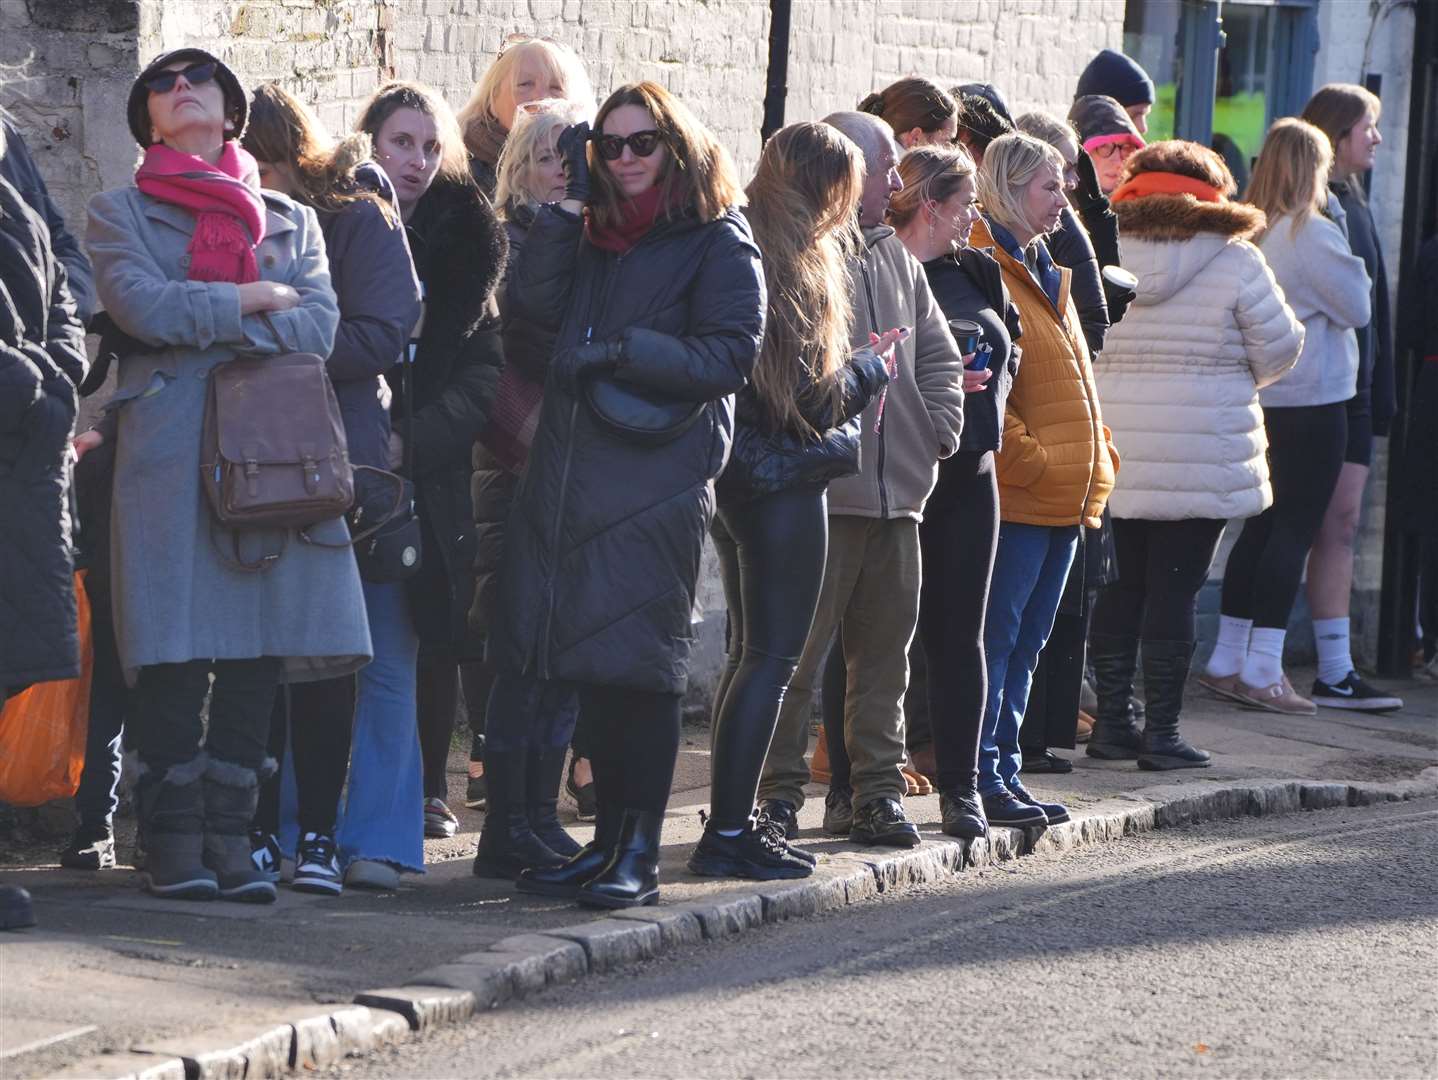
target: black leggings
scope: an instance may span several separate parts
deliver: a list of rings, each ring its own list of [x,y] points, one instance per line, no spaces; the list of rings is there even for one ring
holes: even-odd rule
[[[162,776],[170,767],[192,761],[200,751],[202,739],[206,751],[216,759],[250,769],[259,769],[266,757],[268,725],[283,665],[277,657],[239,660],[201,660],[145,666],[140,669],[125,739],[147,769]],[[207,692],[210,700],[207,726],[202,718]]]
[[[682,718],[681,695],[594,684],[576,684],[580,708],[593,741],[591,762],[596,786],[596,798],[611,807],[663,813],[669,799],[680,740]]]
[[[823,487],[806,486],[779,492],[732,507],[720,507],[712,532],[720,563],[728,611],[728,659],[714,699],[711,774],[711,809],[716,828],[741,829],[752,812],[763,765],[776,727],[783,699],[801,656],[819,598],[826,560],[828,531],[826,497]]]
[[[1100,589],[1092,625],[1095,632],[1152,641],[1195,642],[1197,597],[1207,577],[1225,522],[1211,519],[1157,520],[1114,518],[1113,529],[1119,574],[1118,581]]]
[[[287,747],[292,754],[298,805],[297,817],[300,834],[311,832],[333,836],[339,801],[348,771],[356,693],[355,676],[279,687],[270,721],[269,754],[282,765]],[[275,835],[279,832],[281,768],[263,784],[255,821],[256,828]]]
[[[1298,593],[1307,556],[1322,523],[1343,465],[1347,442],[1347,404],[1340,402],[1321,406],[1265,409],[1265,424],[1268,436],[1273,505],[1257,517],[1249,518],[1229,556],[1222,589],[1221,611],[1223,615],[1252,620],[1256,627],[1285,629]]]

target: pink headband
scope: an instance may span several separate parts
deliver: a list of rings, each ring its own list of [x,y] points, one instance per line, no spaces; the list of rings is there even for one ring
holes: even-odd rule
[[[1141,150],[1146,144],[1142,137],[1132,132],[1119,132],[1111,134],[1094,136],[1084,142],[1083,147],[1085,151],[1091,151],[1100,146],[1115,143],[1127,143]]]

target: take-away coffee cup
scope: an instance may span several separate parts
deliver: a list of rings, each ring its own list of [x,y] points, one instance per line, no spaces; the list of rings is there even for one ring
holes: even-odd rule
[[[968,356],[976,351],[982,336],[982,327],[977,322],[961,319],[952,319],[947,322],[962,356]]]

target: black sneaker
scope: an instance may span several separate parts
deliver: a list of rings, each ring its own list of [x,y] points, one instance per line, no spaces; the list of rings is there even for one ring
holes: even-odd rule
[[[940,792],[940,807],[943,833],[963,839],[981,839],[987,836],[988,824],[982,801],[975,790],[954,789]]]
[[[478,776],[468,776],[464,804],[468,809],[484,810],[487,806],[487,778],[482,774]]]
[[[331,835],[309,832],[304,834],[297,846],[292,887],[298,891],[338,896],[343,890],[343,877],[338,863],[335,840]]]
[[[597,800],[595,784],[592,780],[582,785],[577,784],[574,773],[574,764],[571,760],[565,784],[566,792],[574,799],[577,809],[577,818],[582,822],[594,821],[597,814]]]
[[[853,841],[863,844],[913,848],[921,842],[917,827],[907,819],[898,800],[888,797],[880,797],[871,800],[855,811],[850,836]]]
[[[766,831],[786,845],[791,853],[812,865],[816,863],[816,856],[811,852],[788,843],[798,837],[797,808],[785,800],[769,799],[760,802],[754,825],[757,830]]]
[[[831,786],[825,798],[825,810],[822,828],[825,833],[832,836],[846,836],[851,832],[854,817],[852,804],[853,792],[850,786]]]
[[[1065,774],[1073,772],[1073,763],[1069,760],[1047,749],[1039,751],[1023,751],[1022,766],[1024,772],[1029,773],[1058,774]]]
[[[1315,678],[1310,698],[1317,705],[1333,708],[1365,712],[1384,712],[1395,711],[1403,708],[1403,700],[1395,695],[1382,691],[1363,680],[1356,671],[1351,671],[1342,681],[1331,684]]]
[[[712,827],[706,828],[688,863],[689,870],[699,876],[744,878],[754,880],[794,879],[810,876],[814,868],[812,864],[794,854],[786,843],[767,830],[758,828],[751,824],[736,836],[724,836]]]
[[[1014,828],[1045,828],[1048,824],[1047,814],[1039,807],[1019,801],[1013,794],[1005,790],[995,794],[982,794],[981,799],[984,812],[990,825]]]
[[[457,818],[442,799],[437,797],[427,797],[423,803],[424,836],[428,838],[452,838],[458,831],[459,823]]]
[[[264,875],[265,880],[272,882],[279,882],[281,875],[282,852],[277,838],[274,834],[252,829],[250,833],[251,859],[256,871]]]
[[[89,828],[81,825],[59,856],[60,865],[65,868],[92,871],[114,868],[115,864],[114,837],[109,827]]]
[[[1008,789],[1018,801],[1038,808],[1043,811],[1049,825],[1058,825],[1070,821],[1070,813],[1063,804],[1040,801],[1029,792],[1017,779],[1007,785]]]

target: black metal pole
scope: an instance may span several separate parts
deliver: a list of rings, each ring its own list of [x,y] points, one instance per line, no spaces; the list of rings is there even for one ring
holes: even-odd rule
[[[791,0],[770,0],[771,18],[766,92],[761,140],[764,142],[784,125],[785,106],[787,94],[787,79],[791,13]]]

